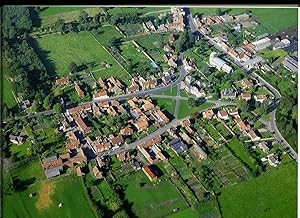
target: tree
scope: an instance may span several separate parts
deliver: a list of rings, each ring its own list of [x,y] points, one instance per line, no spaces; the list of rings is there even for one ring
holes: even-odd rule
[[[55,98],[56,97],[61,96],[63,93],[62,89],[60,87],[56,87],[53,92]]]
[[[77,72],[78,67],[77,66],[75,62],[72,62],[70,63],[68,68],[71,73],[73,73]]]
[[[49,95],[47,96],[46,97],[43,101],[43,107],[47,110],[51,109],[52,105],[51,98]]]
[[[216,10],[216,14],[219,16],[223,15],[222,14],[222,12],[220,8],[217,8]]]
[[[178,39],[176,44],[175,45],[175,51],[178,52],[182,51],[186,48],[184,47],[187,39],[187,32],[186,30],[180,34],[179,39]]]
[[[4,196],[5,195],[12,195],[15,191],[14,185],[13,184],[13,180],[10,174],[8,173],[4,173],[3,179],[3,183],[2,188]]]
[[[196,102],[194,98],[188,98],[188,104],[193,107],[197,106],[196,105]]]
[[[238,106],[242,112],[243,111],[248,112],[250,108],[249,105],[248,101],[242,100],[241,99],[238,103]]]
[[[112,218],[129,218],[129,217],[125,210],[124,209],[119,211],[115,214],[114,215]]]
[[[62,113],[63,111],[63,105],[58,103],[54,105],[54,110],[58,113]]]
[[[263,114],[267,114],[269,110],[269,103],[266,101],[264,101],[261,105],[262,110]]]
[[[54,27],[55,25],[56,31],[63,33],[64,33],[66,25],[65,26],[65,21],[63,19],[59,18],[58,19],[55,24]]]

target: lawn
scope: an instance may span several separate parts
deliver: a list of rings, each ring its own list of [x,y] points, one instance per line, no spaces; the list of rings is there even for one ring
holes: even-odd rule
[[[40,14],[41,22],[42,26],[50,26],[54,24],[59,18],[63,19],[66,23],[72,22],[78,19],[82,10],[86,11],[90,17],[94,17],[95,15],[99,13],[103,13],[102,9],[98,7],[47,7],[47,8],[41,11]]]
[[[170,9],[170,7],[113,7],[115,8],[108,9],[107,13],[108,12],[111,15],[116,15],[122,13],[134,13],[134,12],[143,14],[148,13],[154,12],[162,10]]]
[[[173,87],[167,90],[163,91],[159,93],[157,93],[155,94],[161,95],[172,96],[176,96],[177,94],[177,86]]]
[[[297,216],[297,165],[293,162],[289,162],[288,164],[282,165],[275,169],[249,181],[242,182],[237,185],[229,187],[223,190],[219,199],[223,216],[232,218],[247,217],[287,217],[292,218]]]
[[[297,25],[298,17],[298,13],[297,8],[221,8],[223,12],[226,12],[232,15],[240,14],[246,12],[246,10],[251,10],[252,16],[256,19],[261,23],[257,28],[251,31],[255,31],[257,36],[258,35],[268,32],[269,33],[275,33],[281,30],[287,29]],[[216,15],[216,8],[198,8],[194,7],[190,9],[192,14],[198,13],[206,15]]]
[[[256,168],[255,159],[252,158],[246,151],[243,144],[242,144],[237,140],[239,139],[232,139],[228,144],[229,147],[232,151],[233,149],[234,154],[250,167],[253,170],[257,169]]]
[[[125,43],[120,46],[121,54],[125,59],[127,62],[132,61],[133,66],[134,65],[137,64],[141,62],[146,64],[147,62],[150,66],[150,62],[152,62],[143,54],[141,50],[138,51],[133,43],[129,41],[130,42]]]
[[[11,145],[10,150],[10,151],[12,155],[16,155],[18,158],[22,158],[21,157],[30,155],[31,153],[30,149],[32,145],[30,141],[26,140],[23,144],[19,145],[14,145],[16,144]]]
[[[11,82],[6,75],[6,71],[7,73],[9,70],[7,65],[5,64],[3,64],[3,84],[2,82],[3,89],[2,87],[3,93],[3,101],[8,107],[12,107],[16,105],[17,103],[12,93],[12,84]]]
[[[64,35],[52,35],[37,39],[38,44],[42,50],[40,50],[40,54],[48,69],[54,73],[53,70],[60,77],[68,74],[68,67],[70,62],[74,62],[78,65],[85,63],[91,63],[95,65],[94,70],[99,70],[94,74],[98,77],[106,78],[110,76],[114,76],[126,80],[128,79],[128,74],[116,61],[96,40],[91,33],[87,32],[81,32],[79,33],[75,33]],[[106,62],[112,65],[109,69],[105,69],[101,66],[101,62]]]
[[[174,99],[157,98],[153,98],[154,102],[154,104],[159,106],[164,113],[165,111],[172,115],[174,114],[175,109],[175,105],[176,103]]]
[[[186,217],[191,218],[195,218],[197,217],[191,208],[190,208],[183,210],[170,215],[165,218],[181,218]]]
[[[30,185],[24,190],[17,191],[12,195],[8,196],[4,196],[3,212],[4,217],[95,217],[94,213],[89,205],[89,200],[84,192],[85,192],[81,178],[77,177],[59,177],[52,180],[46,180],[39,161],[35,160],[35,161],[20,167],[11,172],[12,177],[16,176],[26,184]],[[28,197],[29,193],[37,193],[32,199]],[[58,208],[59,202],[63,202],[63,208]],[[51,194],[47,195],[47,189]]]
[[[100,32],[100,34],[96,34],[95,36],[99,42],[101,42],[102,45],[106,46],[106,45],[112,37],[113,36],[117,38],[117,39],[122,38],[120,39],[124,40],[124,36],[113,26],[109,25],[110,26],[102,26],[99,32]]]
[[[266,49],[260,52],[260,56],[264,59],[270,62],[271,63],[275,62],[277,59],[285,57],[287,54],[287,52],[285,50],[281,49],[274,50]]]
[[[197,107],[192,107],[194,106],[189,105],[188,100],[181,100],[179,106],[178,114],[177,118],[180,119],[189,116],[194,113],[198,112],[210,107],[214,106],[214,104],[210,103],[204,103]]]
[[[170,181],[169,181],[164,177],[160,177],[161,181],[153,185],[141,170],[123,179],[116,182],[124,187],[125,200],[128,200],[129,205],[132,204],[131,209],[134,214],[139,217],[146,217],[150,218],[159,217],[164,217],[172,213],[173,208],[178,208],[181,210],[188,208],[185,201]],[[145,183],[143,187],[139,184]]]

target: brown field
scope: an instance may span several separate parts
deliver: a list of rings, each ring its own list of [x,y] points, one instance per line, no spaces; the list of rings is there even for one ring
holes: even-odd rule
[[[50,198],[52,194],[54,191],[55,186],[55,182],[52,180],[48,180],[50,181],[45,181],[41,182],[40,186],[40,190],[38,194],[39,194],[38,200],[36,204],[36,207],[39,209],[43,209],[48,208],[51,204],[52,202]]]

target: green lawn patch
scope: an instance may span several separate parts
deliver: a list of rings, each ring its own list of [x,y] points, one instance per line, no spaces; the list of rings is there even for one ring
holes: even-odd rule
[[[280,166],[260,176],[249,181],[242,182],[237,185],[229,187],[223,190],[219,199],[223,216],[232,218],[245,217],[297,217],[297,167],[294,162],[290,162]]]
[[[7,73],[9,70],[7,65],[5,64],[3,64],[3,81],[2,85],[3,95],[3,101],[8,107],[12,107],[16,105],[17,104],[16,100],[13,95],[12,92],[13,88],[12,87],[12,83],[6,75],[6,71]]]
[[[110,76],[114,76],[121,79],[126,80],[128,79],[128,74],[116,61],[95,39],[91,33],[87,32],[81,32],[79,33],[72,33],[65,35],[52,35],[44,37],[37,39],[38,44],[42,50],[40,51],[40,55],[44,61],[48,69],[55,72],[59,77],[66,75],[69,73],[68,67],[70,62],[74,62],[78,65],[85,63],[93,63],[95,66],[93,70],[96,70],[102,68],[101,62],[106,62],[112,65],[111,68],[106,69],[95,72],[96,79],[100,78],[106,78]]]
[[[197,217],[191,208],[190,208],[183,210],[170,215],[165,218],[181,218],[186,217],[191,218],[195,218]]]
[[[30,150],[32,145],[30,141],[26,140],[28,141],[26,141],[22,144],[21,145],[17,145],[13,144],[10,148],[11,154],[14,155],[15,155],[20,158],[24,156],[27,156],[31,154],[31,151]]]
[[[50,6],[52,7],[45,7],[41,9],[40,14],[41,17],[53,15],[57,14],[64,13],[72,11],[76,11],[80,10],[79,11],[84,9],[88,7],[56,7]]]
[[[282,49],[273,50],[267,49],[264,50],[260,52],[260,56],[271,63],[272,63],[278,59],[286,56],[287,54],[287,52]]]
[[[191,107],[193,106],[189,105],[188,100],[180,100],[179,111],[178,109],[178,114],[177,118],[180,119],[188,116],[192,114],[200,111],[213,106],[215,105],[212,103],[204,103],[197,107]]]
[[[210,125],[205,125],[205,127],[210,135],[217,141],[220,137],[220,136],[217,130],[216,130]]]
[[[127,203],[132,204],[131,211],[139,217],[147,217],[151,218],[158,217],[164,217],[172,213],[173,213],[173,208],[178,208],[181,210],[188,208],[185,201],[170,181],[169,181],[164,177],[160,177],[161,181],[153,185],[145,175],[142,171],[137,171],[139,172],[134,173],[127,177],[116,182],[124,187],[125,199],[129,201]],[[143,186],[139,185],[144,182]]]
[[[158,105],[164,113],[165,111],[168,112],[170,114],[174,114],[176,101],[173,99],[157,98],[153,98],[155,105]]]
[[[126,60],[129,64],[130,59],[131,60],[133,65],[137,64],[140,62],[146,62],[150,64],[151,61],[143,54],[141,50],[138,51],[134,44],[131,42],[127,42],[129,43],[123,44],[120,46],[121,54]]]
[[[100,42],[105,46],[113,36],[117,38],[117,39],[119,38],[124,39],[123,35],[113,26],[109,25],[110,26],[102,26],[100,30],[100,34],[96,34],[95,36],[98,40]]]
[[[160,10],[171,9],[168,7],[115,7],[113,8],[109,8],[107,12],[111,15],[115,15],[125,13],[139,13],[143,14],[151,12],[160,11]]]
[[[247,165],[253,170],[257,169],[256,168],[255,159],[254,159],[247,153],[243,144],[238,141],[238,139],[234,139],[230,141],[229,141],[228,145],[230,149],[234,152],[235,155],[239,158]]]
[[[177,86],[175,87],[173,87],[167,90],[163,91],[159,93],[156,93],[160,95],[172,96],[176,96],[177,94]]]

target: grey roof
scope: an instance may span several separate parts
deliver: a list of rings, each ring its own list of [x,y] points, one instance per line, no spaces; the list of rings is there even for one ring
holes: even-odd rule
[[[42,162],[45,163],[53,160],[57,160],[57,156],[56,155],[54,156],[48,157],[43,159]]]
[[[185,150],[187,149],[187,145],[184,142],[177,138],[178,139],[175,139],[169,142],[170,147],[178,154],[180,154]]]
[[[205,156],[207,156],[206,152],[196,143],[195,142],[194,147],[199,154],[200,152],[200,155]]]
[[[296,58],[292,56],[288,56],[284,59],[288,61],[295,66],[299,65],[298,64],[298,62]]]
[[[60,175],[60,171],[64,170],[63,169],[62,166],[59,166],[57,167],[45,170],[44,171],[48,179],[56,176]]]
[[[297,72],[298,70],[297,66],[294,65],[290,62],[286,60],[285,59],[282,63],[283,65],[291,71],[293,72]]]
[[[211,64],[221,68],[225,63],[226,65],[226,62],[220,58],[218,57],[213,57],[215,58],[211,58],[210,62]]]

